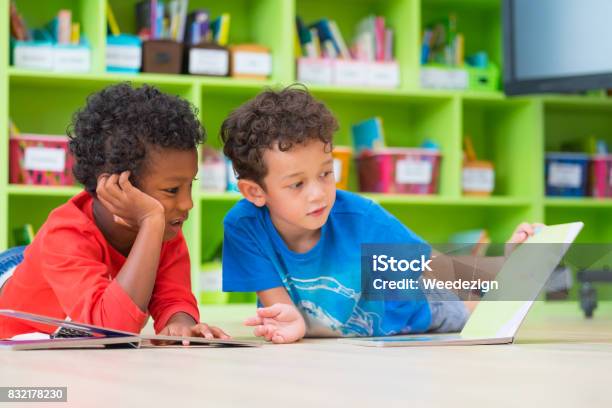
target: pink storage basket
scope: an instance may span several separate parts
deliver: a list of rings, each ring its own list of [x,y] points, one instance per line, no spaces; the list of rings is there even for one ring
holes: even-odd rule
[[[437,194],[441,156],[440,152],[432,149],[412,148],[389,148],[363,152],[357,159],[357,164],[361,191],[366,192],[415,194]]]
[[[591,176],[591,187],[592,196],[601,198],[612,197],[612,155],[605,155],[601,154],[592,156],[591,167],[592,171]]]
[[[11,137],[9,143],[9,156],[10,160],[9,177],[10,183],[17,184],[42,185],[54,186],[74,184],[74,179],[72,174],[73,158],[68,149],[68,136],[55,136],[28,134],[17,137]]]

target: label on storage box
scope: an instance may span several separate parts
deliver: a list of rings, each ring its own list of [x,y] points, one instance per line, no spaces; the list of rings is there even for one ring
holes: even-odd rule
[[[90,50],[86,47],[79,46],[77,47],[55,47],[54,60],[54,70],[57,72],[77,72],[84,73],[90,71]]]
[[[548,184],[553,187],[570,188],[577,188],[581,187],[582,173],[583,168],[580,164],[564,163],[550,163],[548,175]]]
[[[336,85],[345,86],[361,86],[366,85],[368,73],[366,64],[360,61],[336,59],[333,64],[334,70],[334,80]]]
[[[398,87],[400,83],[399,66],[396,62],[377,62],[375,63],[371,63],[367,65],[367,85],[377,87],[393,88]]]
[[[487,168],[463,168],[463,190],[469,192],[492,192],[494,188],[494,170]]]
[[[328,85],[332,83],[333,79],[332,65],[331,61],[326,59],[304,58],[300,58],[298,61],[298,81],[311,84],[319,84]]]
[[[25,149],[24,165],[24,169],[38,171],[46,171],[63,172],[65,168],[66,157],[66,153],[63,149],[39,147],[29,147]]]
[[[118,45],[114,45],[108,44],[106,50],[106,63],[109,67],[139,70],[141,67],[142,53],[142,49],[140,46]]]
[[[341,160],[337,159],[333,159],[333,169],[336,183],[337,183],[341,182],[342,178],[342,164]]]
[[[469,77],[467,71],[463,69],[446,69],[426,67],[422,67],[420,71],[421,75],[421,85],[423,88],[440,89],[467,89],[469,85]]]
[[[429,184],[432,180],[432,163],[428,161],[420,160],[403,159],[396,162],[396,171],[395,173],[396,183],[405,184]]]
[[[49,71],[53,70],[54,62],[54,51],[52,45],[41,46],[43,45],[35,45],[19,44],[15,46],[14,53],[14,63],[15,67],[27,69],[44,70]]]
[[[255,52],[248,52],[244,51],[234,53],[234,61],[233,65],[235,74],[246,74],[268,76],[271,72],[271,57],[269,53]]]
[[[225,50],[212,49],[192,48],[189,53],[189,73],[193,74],[225,76],[228,74],[229,60],[229,53]]]

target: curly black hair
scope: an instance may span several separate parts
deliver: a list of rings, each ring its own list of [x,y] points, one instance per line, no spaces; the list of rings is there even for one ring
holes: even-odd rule
[[[76,159],[73,168],[74,176],[90,194],[95,194],[98,175],[105,173],[119,173],[127,170],[131,171],[130,181],[137,186],[147,157],[147,151],[152,147],[170,148],[184,151],[195,148],[206,139],[205,131],[197,118],[197,109],[188,102],[179,97],[163,93],[153,86],[144,84],[139,88],[132,87],[130,83],[120,83],[105,88],[89,96],[86,105],[75,113],[67,130],[70,150]]]
[[[304,144],[311,140],[317,139],[332,147],[333,134],[338,128],[337,120],[324,104],[314,98],[305,87],[292,85],[279,91],[267,89],[232,112],[223,123],[221,129],[221,138],[224,144],[224,154],[231,160],[238,178],[252,180],[263,186],[263,180],[268,172],[262,157],[266,149],[273,149],[277,144],[280,151],[287,151],[297,144]]]

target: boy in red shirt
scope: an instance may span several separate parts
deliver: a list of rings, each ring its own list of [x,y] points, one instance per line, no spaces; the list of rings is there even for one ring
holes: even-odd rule
[[[206,136],[189,103],[177,97],[164,94],[153,87],[145,85],[136,90],[127,84],[118,84],[90,96],[85,107],[74,115],[70,136],[70,149],[75,157],[74,175],[86,190],[52,212],[24,254],[24,260],[0,290],[0,309],[12,309],[138,333],[143,328],[150,312],[155,322],[155,330],[158,334],[229,338],[221,329],[200,323],[196,300],[191,292],[189,255],[181,228],[192,206],[191,187],[198,170],[197,147]],[[0,316],[0,338],[8,338],[18,334],[37,331],[51,333],[53,327]]]

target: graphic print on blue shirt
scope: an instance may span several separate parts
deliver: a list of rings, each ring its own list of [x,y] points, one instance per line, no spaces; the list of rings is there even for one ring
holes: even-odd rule
[[[244,199],[238,202],[227,215],[224,221],[223,268],[223,290],[253,292],[284,286],[307,322],[307,336],[380,336],[404,333],[417,333],[427,331],[432,317],[426,300],[402,301],[367,301],[361,297],[361,243],[388,243],[423,244],[423,253],[429,258],[431,248],[420,238],[384,209],[370,200],[349,192],[338,190],[336,200],[328,219],[322,228],[319,242],[307,253],[297,253],[289,249],[274,226],[267,207],[258,207]]]

